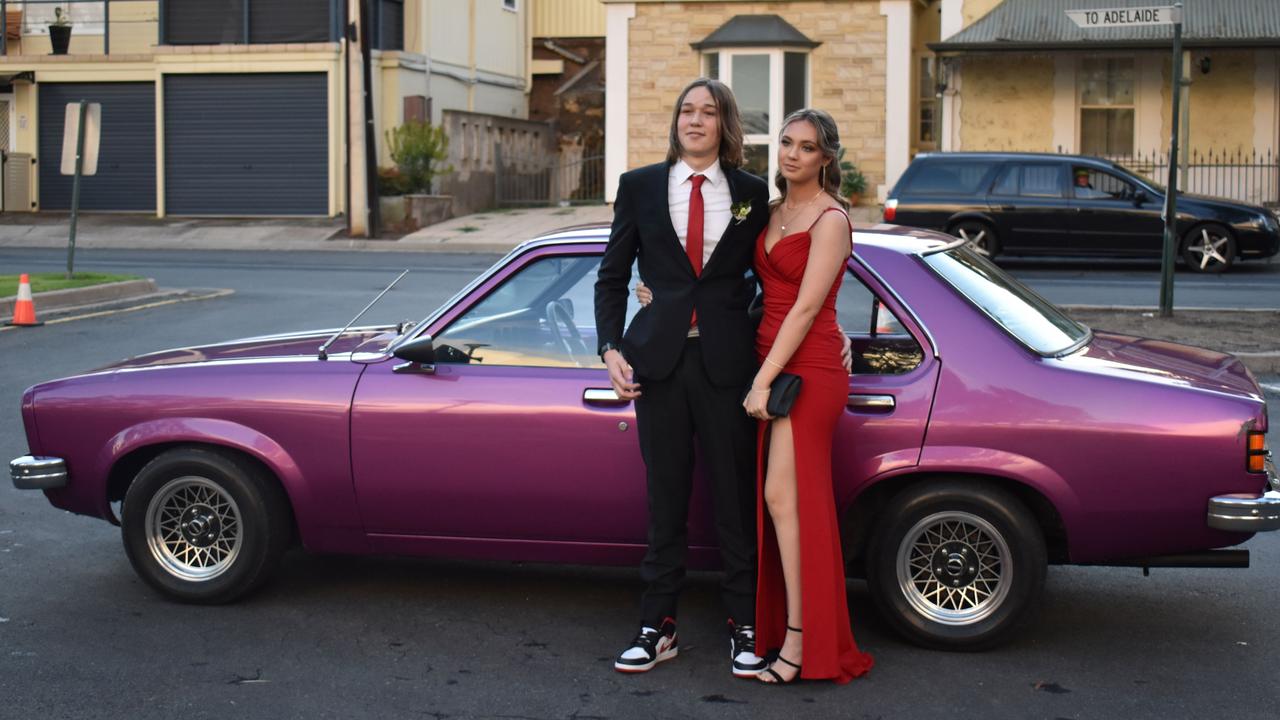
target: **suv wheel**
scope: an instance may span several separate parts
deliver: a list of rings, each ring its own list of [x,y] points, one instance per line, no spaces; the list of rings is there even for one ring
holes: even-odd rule
[[[993,228],[985,222],[974,220],[962,220],[951,227],[948,232],[955,237],[966,240],[976,252],[988,257],[993,257],[999,253],[998,239]]]
[[[1184,236],[1181,246],[1181,254],[1184,261],[1189,268],[1196,272],[1215,273],[1223,272],[1230,268],[1235,260],[1237,252],[1235,239],[1229,230],[1223,226],[1212,224],[1205,224],[1194,228]]]

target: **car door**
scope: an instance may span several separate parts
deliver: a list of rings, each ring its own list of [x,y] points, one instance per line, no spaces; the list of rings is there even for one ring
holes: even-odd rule
[[[1076,212],[1072,200],[1066,195],[1067,167],[1064,163],[1052,161],[1023,161],[1008,163],[993,185],[988,198],[989,209],[997,219],[997,230],[1002,250],[1015,254],[1047,254],[1065,252],[1070,249],[1070,220]]]
[[[1072,165],[1072,185],[1071,189],[1078,211],[1073,220],[1071,229],[1073,246],[1083,252],[1102,255],[1146,255],[1155,257],[1160,255],[1163,233],[1162,209],[1160,200],[1151,196],[1131,180],[1112,172],[1086,165]]]
[[[845,505],[867,480],[888,471],[918,464],[938,377],[940,365],[925,334],[893,294],[889,293],[857,259],[851,261],[837,300],[838,320],[851,341],[854,367],[849,379],[847,406],[837,426],[833,467],[838,502]]]
[[[543,548],[549,559],[586,561],[580,543],[632,553],[614,560],[637,560],[647,538],[647,510],[645,477],[631,404],[617,401],[596,350],[592,295],[599,259],[598,248],[552,246],[529,253],[473,291],[426,329],[433,332],[437,363],[427,372],[406,372],[395,359],[371,364],[355,391],[351,421],[353,475],[361,518],[376,548],[392,551],[477,548],[484,557],[531,556],[532,548]]]

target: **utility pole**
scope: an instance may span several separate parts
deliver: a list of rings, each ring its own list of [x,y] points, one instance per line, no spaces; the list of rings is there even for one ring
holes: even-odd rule
[[[368,217],[368,170],[366,162],[366,130],[364,93],[363,46],[365,40],[361,8],[363,0],[347,0],[347,16],[348,20],[346,36],[347,54],[348,113],[348,171],[347,175],[349,203],[348,212],[349,233],[354,237],[367,237],[369,232]]]

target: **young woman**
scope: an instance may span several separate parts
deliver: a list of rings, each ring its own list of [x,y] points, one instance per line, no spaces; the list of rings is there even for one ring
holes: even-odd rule
[[[799,677],[846,682],[869,671],[874,661],[855,646],[846,603],[845,576],[831,474],[832,439],[848,394],[848,373],[841,360],[841,334],[836,323],[836,299],[852,247],[847,205],[839,196],[838,131],[832,118],[822,110],[802,109],[784,119],[779,144],[777,185],[782,197],[776,202],[768,225],[756,242],[754,265],[764,291],[764,315],[757,332],[756,347],[761,366],[743,403],[746,412],[759,420],[758,470],[763,501],[758,509],[759,572],[757,594],[757,644],[765,650],[778,649],[777,659],[758,676],[763,682],[788,683]],[[773,418],[767,411],[771,383],[784,371],[802,377],[801,389],[788,416]]]
[[[847,401],[849,364],[846,338],[836,322],[835,303],[851,247],[851,228],[844,201],[839,197],[838,132],[832,117],[818,109],[802,109],[785,117],[780,137],[776,183],[782,196],[773,203],[769,223],[757,238],[753,264],[764,290],[764,314],[757,332],[756,344],[760,368],[742,405],[748,414],[759,420],[757,474],[760,499],[757,508],[759,563],[756,611],[757,648],[778,652],[775,661],[757,676],[766,683],[790,683],[798,677],[844,683],[869,671],[874,659],[858,650],[853,639],[846,602],[844,569],[831,475],[832,442],[836,423]],[[801,389],[787,417],[772,417],[767,410],[772,383],[782,371],[801,376]],[[641,284],[636,290],[641,303],[648,304],[653,293]]]

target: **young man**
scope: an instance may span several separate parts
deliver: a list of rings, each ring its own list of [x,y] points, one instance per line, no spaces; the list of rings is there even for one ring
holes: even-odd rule
[[[614,664],[621,672],[643,672],[678,654],[676,627],[677,597],[686,572],[688,510],[697,437],[715,508],[715,519],[724,568],[722,595],[729,615],[732,673],[751,678],[766,666],[754,651],[755,567],[755,426],[742,410],[742,397],[756,370],[753,325],[746,311],[755,293],[754,283],[745,281],[757,237],[769,220],[768,193],[765,181],[743,170],[743,137],[737,105],[727,85],[706,78],[693,81],[680,95],[673,113],[667,161],[628,172],[621,177],[609,243],[599,269],[595,300],[600,349],[616,394],[634,400],[641,453],[647,468],[649,520],[648,549],[640,570],[647,587],[642,600],[641,631]],[[637,314],[623,335],[632,264],[638,259],[641,278],[653,290],[653,301]]]

